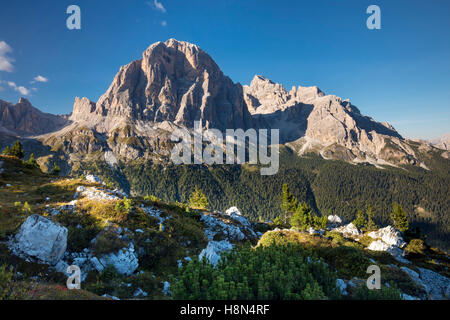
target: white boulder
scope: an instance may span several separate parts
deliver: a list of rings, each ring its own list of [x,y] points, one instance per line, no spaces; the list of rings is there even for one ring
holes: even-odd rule
[[[64,227],[46,218],[39,215],[30,215],[22,225],[19,230],[12,245],[13,247],[13,251],[18,251],[32,257],[36,258],[45,263],[55,265],[62,257],[66,251],[68,230]]]
[[[210,241],[205,249],[202,250],[199,256],[199,259],[202,260],[204,256],[212,265],[216,266],[219,261],[221,257],[220,254],[227,251],[231,250],[234,246],[226,240],[221,240],[223,241]]]
[[[86,176],[85,179],[90,182],[96,183],[100,183],[102,182],[100,178],[97,176],[90,174]]]
[[[240,211],[235,207],[230,207],[226,212],[226,214],[230,216],[233,220],[235,220],[239,222],[244,226],[251,227],[251,223],[248,220],[248,219],[243,216],[242,215]]]
[[[368,236],[374,239],[380,239],[384,242],[389,245],[396,246],[401,248],[406,245],[405,240],[404,242],[400,232],[391,226],[387,226],[387,227],[379,229],[380,230],[369,232]]]
[[[335,231],[343,234],[349,236],[358,236],[360,233],[356,226],[352,223],[347,224],[347,225],[332,229],[332,231]]]
[[[136,252],[135,252],[133,244],[130,243],[128,247],[123,248],[116,252],[101,256],[98,260],[102,267],[98,266],[101,270],[96,271],[100,271],[105,267],[109,265],[113,265],[115,267],[119,274],[124,275],[129,275],[133,274],[138,267],[139,266],[138,259]]]
[[[332,227],[336,227],[342,224],[342,220],[339,216],[335,215],[329,215],[328,218],[328,225],[329,223]]]
[[[368,248],[368,250],[375,251],[389,251],[387,250],[391,248],[391,246],[384,242],[380,240],[374,240],[376,241],[372,241]]]

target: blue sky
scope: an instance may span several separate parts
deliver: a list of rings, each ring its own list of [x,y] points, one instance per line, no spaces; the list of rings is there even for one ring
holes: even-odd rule
[[[194,43],[209,53],[221,68],[233,81],[248,84],[255,74],[261,74],[289,88],[294,85],[317,85],[326,93],[348,98],[364,113],[379,121],[389,121],[403,136],[417,138],[434,138],[450,130],[450,2],[441,0],[317,0],[313,1],[291,0],[266,1],[262,0],[111,0],[40,0],[35,0],[1,1],[0,10],[0,99],[14,102],[24,95],[37,107],[45,112],[70,114],[75,96],[85,96],[95,101],[105,92],[120,66],[140,58],[143,51],[152,43],[173,38]],[[67,30],[66,25],[66,7],[76,3],[81,9],[81,30]],[[366,26],[366,9],[371,3],[381,7],[381,30],[369,30]]]

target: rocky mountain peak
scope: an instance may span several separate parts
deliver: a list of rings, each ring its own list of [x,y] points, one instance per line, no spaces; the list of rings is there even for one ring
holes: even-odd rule
[[[206,126],[222,129],[229,128],[244,128],[248,126],[249,116],[242,97],[242,87],[238,84],[234,84],[228,77],[224,76],[221,70],[209,55],[197,46],[186,42],[170,39],[165,42],[158,42],[150,46],[143,53],[142,58],[120,68],[106,93],[100,97],[94,108],[92,104],[85,100],[76,100],[71,120],[76,121],[88,121],[84,115],[88,109],[97,116],[104,116],[106,120],[116,118],[134,121],[140,120],[152,123],[167,121],[193,128],[193,121],[200,120]]]

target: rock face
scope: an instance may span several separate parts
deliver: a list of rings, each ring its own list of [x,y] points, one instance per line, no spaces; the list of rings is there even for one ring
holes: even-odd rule
[[[34,135],[38,135],[58,130],[67,124],[67,120],[60,116],[44,113],[33,107],[29,101],[24,98],[20,98],[19,102],[15,104],[0,100],[0,126],[7,130],[12,134],[24,136]]]
[[[165,42],[158,42],[150,46],[143,54],[142,59],[134,61],[125,66],[121,67],[106,93],[94,104],[85,98],[76,100],[73,113],[70,119],[74,121],[83,121],[105,117],[110,121],[120,121],[128,119],[135,121],[140,120],[154,123],[167,121],[193,128],[194,120],[200,120],[207,127],[214,127],[219,129],[248,127],[250,118],[243,99],[242,88],[239,84],[234,84],[229,78],[225,76],[209,55],[197,46],[189,43],[171,39]]]
[[[27,255],[38,259],[43,262],[49,264],[56,264],[61,258],[63,256],[67,246],[67,238],[68,232],[67,228],[61,226],[44,217],[37,215],[33,215],[28,217],[21,227],[15,238],[14,248]]]

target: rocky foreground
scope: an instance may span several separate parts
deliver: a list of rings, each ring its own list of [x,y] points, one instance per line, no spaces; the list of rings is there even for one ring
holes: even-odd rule
[[[401,290],[403,299],[446,299],[450,298],[449,257],[427,246],[415,251],[411,241],[407,242],[401,233],[390,225],[371,232],[363,232],[350,223],[346,225],[338,215],[329,215],[327,229],[302,231],[278,228],[271,222],[250,222],[235,206],[223,212],[213,212],[192,209],[180,203],[168,204],[153,197],[131,198],[120,190],[112,190],[94,174],[78,178],[59,178],[43,174],[37,169],[24,168],[17,160],[3,158],[1,162],[0,191],[1,206],[0,211],[0,266],[11,267],[10,298],[27,299],[49,299],[53,298],[86,299],[97,298],[120,299],[171,299],[171,277],[193,260],[204,259],[214,267],[220,262],[223,254],[248,243],[257,247],[275,241],[298,243],[320,257],[338,276],[336,286],[343,298],[351,298],[357,287],[365,286],[369,274],[365,272],[370,264],[380,266],[383,286],[394,284]],[[81,268],[81,290],[66,290],[67,269],[71,264]]]

